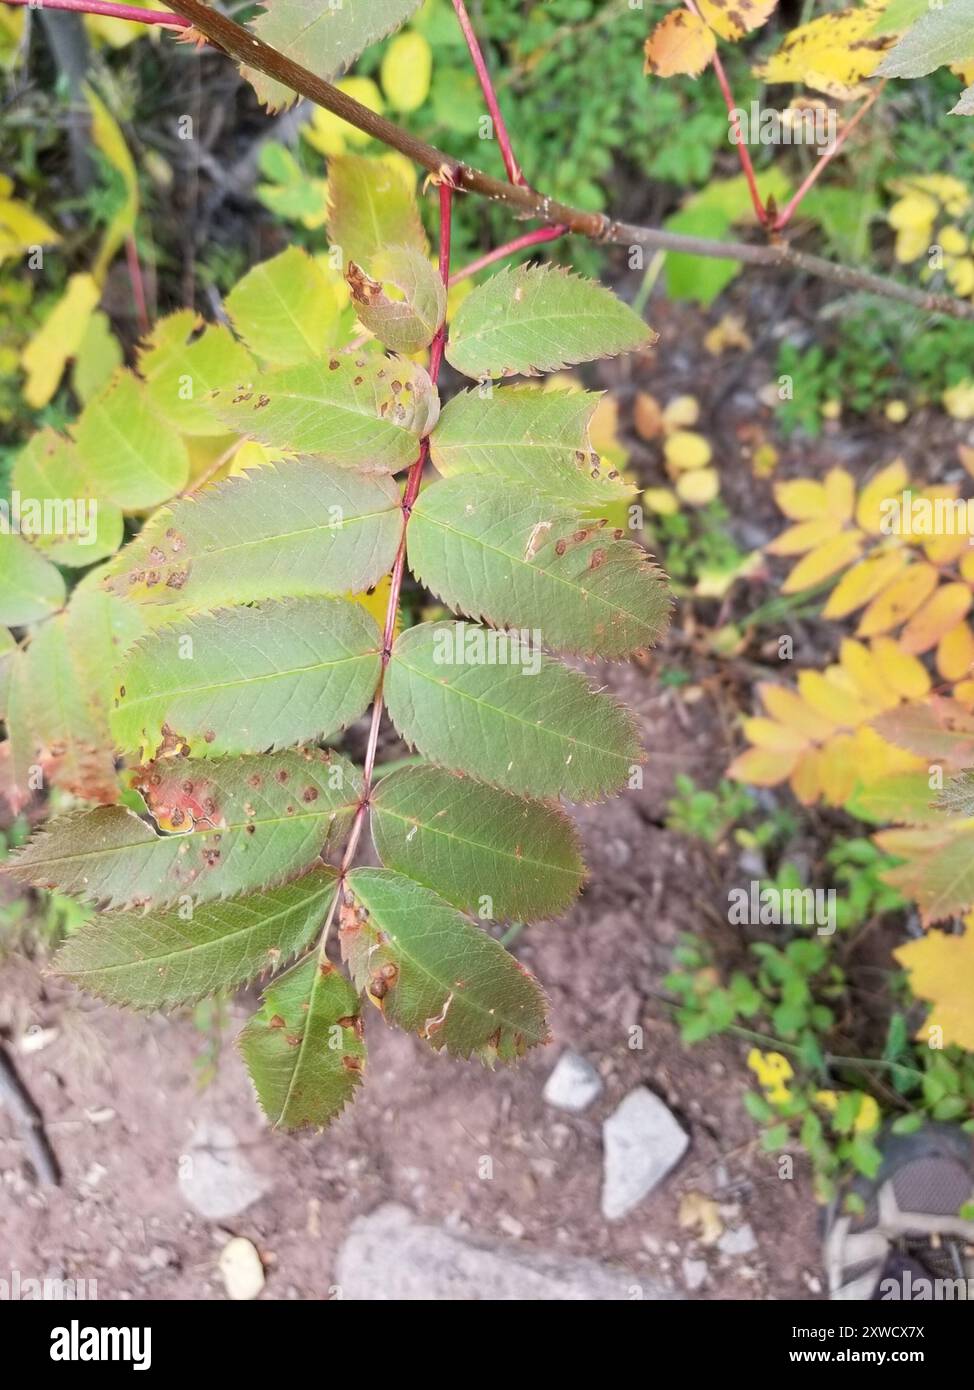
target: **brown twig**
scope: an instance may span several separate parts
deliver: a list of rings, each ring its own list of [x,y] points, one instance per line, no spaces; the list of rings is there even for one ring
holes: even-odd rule
[[[897,300],[927,313],[974,320],[974,303],[942,294],[931,293],[796,250],[784,242],[762,244],[715,241],[617,221],[561,203],[522,184],[512,184],[463,163],[368,108],[258,38],[242,26],[198,0],[171,0],[170,8],[191,21],[194,29],[233,57],[277,81],[411,159],[434,174],[448,177],[456,191],[473,193],[508,206],[520,217],[539,220],[546,225],[563,224],[566,230],[597,242],[664,249],[720,259],[733,259],[747,265],[794,269],[850,289]]]
[[[29,1159],[41,1184],[48,1185],[60,1185],[59,1167],[44,1129],[42,1116],[19,1077],[5,1047],[0,1042],[0,1104],[8,1109],[21,1136]]]

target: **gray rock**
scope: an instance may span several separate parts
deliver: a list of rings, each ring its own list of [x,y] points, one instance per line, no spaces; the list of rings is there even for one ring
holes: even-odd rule
[[[682,1263],[682,1272],[685,1285],[689,1292],[694,1292],[701,1288],[708,1278],[708,1266],[706,1260],[685,1258]]]
[[[204,1121],[197,1127],[187,1153],[180,1157],[178,1173],[179,1186],[184,1200],[200,1215],[210,1220],[222,1220],[240,1213],[265,1194],[267,1185],[241,1152],[234,1133],[221,1123]]]
[[[588,1060],[571,1051],[565,1051],[561,1055],[548,1078],[543,1091],[543,1098],[551,1106],[573,1113],[581,1113],[599,1097],[603,1089],[603,1082],[597,1071]]]
[[[718,1248],[723,1254],[741,1256],[751,1253],[758,1248],[758,1243],[750,1223],[746,1223],[736,1228],[726,1230],[717,1242]]]
[[[568,1257],[554,1252],[539,1252],[501,1242],[476,1241],[418,1221],[408,1209],[392,1202],[355,1221],[336,1259],[335,1281],[344,1299],[358,1301],[628,1301],[639,1298],[653,1301],[678,1297],[634,1273],[592,1261]]]
[[[646,1087],[639,1087],[628,1094],[603,1124],[604,1163],[603,1168],[602,1213],[607,1220],[619,1220],[654,1189],[681,1158],[689,1142],[687,1136],[665,1104]]]

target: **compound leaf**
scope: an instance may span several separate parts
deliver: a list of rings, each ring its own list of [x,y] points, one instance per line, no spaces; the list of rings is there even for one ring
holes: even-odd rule
[[[892,953],[910,977],[910,987],[917,997],[931,1002],[934,1006],[918,1033],[918,1037],[929,1043],[932,1036],[929,1029],[942,1028],[941,1045],[954,1045],[974,1051],[974,1012],[971,1008],[971,1000],[974,995],[974,928],[969,922],[963,935],[950,935],[941,931],[933,931],[923,938],[906,943]]]
[[[279,884],[308,868],[348,824],[362,785],[355,767],[336,754],[289,752],[206,763],[177,759],[148,765],[137,773],[136,784],[158,828],[118,805],[71,813],[51,821],[10,863],[7,871],[20,882],[70,893],[106,907],[159,907],[183,899],[193,905]]]
[[[555,266],[520,266],[500,271],[469,295],[455,315],[445,355],[457,370],[472,378],[497,377],[512,374],[535,375],[584,361],[611,356],[648,345],[655,340],[655,334],[632,309],[605,287]]]
[[[336,871],[324,866],[293,882],[245,896],[199,905],[190,914],[181,907],[100,915],[69,938],[54,963],[59,973],[81,988],[111,1002],[147,1010],[194,1002],[217,991],[235,988],[284,965],[311,942],[322,924],[335,887]]]
[[[576,511],[512,483],[500,489],[487,478],[458,478],[439,482],[421,491],[408,530],[408,554],[411,571],[453,609],[499,626],[534,628],[538,640],[554,650],[619,659],[654,645],[667,623],[668,599],[662,575],[642,548],[605,528],[605,523],[580,522]]]
[[[475,926],[430,890],[390,870],[361,868],[351,871],[346,884],[354,901],[342,909],[340,936],[342,953],[356,983],[382,1011],[387,1020],[460,1058],[476,1054],[486,1061],[514,1061],[531,1047],[547,1041],[546,1000],[534,979],[484,930]]]
[[[326,1126],[346,1105],[361,1081],[365,1060],[358,996],[347,979],[331,964],[312,958],[297,964],[266,988],[261,1007],[245,1027],[239,1039],[239,1047],[252,1078],[260,1104],[273,1125],[289,1129]]]
[[[592,448],[588,430],[600,398],[599,393],[578,391],[544,391],[525,385],[495,388],[485,399],[477,390],[458,393],[446,405],[430,439],[431,461],[445,478],[474,475],[520,483],[568,502],[589,506],[617,502],[633,495],[634,490]]]
[[[327,599],[294,599],[232,608],[188,618],[176,628],[165,628],[132,647],[123,666],[111,723],[117,746],[144,762],[171,748],[200,756],[256,752],[326,738],[357,718],[369,704],[379,676],[381,639],[376,623],[359,604]]]
[[[112,592],[160,610],[159,619],[170,622],[180,613],[255,600],[313,596],[368,590],[391,568],[398,548],[402,522],[399,489],[388,475],[367,476],[317,460],[295,460],[273,464],[228,479],[157,513],[111,565],[107,583]]]
[[[527,800],[435,767],[407,767],[391,773],[377,784],[371,799],[371,824],[376,850],[383,864],[430,888],[459,909],[481,914],[497,919],[531,920],[565,911],[580,891],[585,875],[575,828],[564,813],[548,804]]]
[[[642,757],[631,714],[609,697],[593,691],[585,677],[540,654],[513,634],[490,631],[473,624],[440,622],[413,627],[397,639],[386,674],[385,693],[390,716],[403,737],[427,758],[509,790],[543,798],[563,795],[576,800],[592,800],[622,787]]]

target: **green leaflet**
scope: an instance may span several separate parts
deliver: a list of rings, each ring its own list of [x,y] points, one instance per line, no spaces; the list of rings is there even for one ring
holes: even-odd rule
[[[625,499],[635,491],[592,451],[588,429],[600,396],[595,392],[543,391],[533,386],[496,387],[483,397],[478,390],[461,392],[448,402],[430,439],[431,459],[438,471],[446,477],[475,474],[522,483],[557,497],[561,501],[597,505]]]
[[[642,347],[656,340],[652,329],[608,289],[556,266],[519,266],[502,270],[470,294],[460,307],[452,323],[446,357],[457,370],[472,378],[497,377],[513,374],[532,375]]]
[[[378,278],[374,279],[352,260],[345,273],[359,321],[389,349],[406,354],[417,352],[428,346],[445,319],[447,298],[443,281],[424,254],[410,247],[394,247],[372,258],[369,269]],[[393,299],[384,294],[383,284],[391,284],[400,291],[400,297]]]
[[[71,936],[56,958],[55,969],[74,984],[111,1002],[146,1010],[194,1002],[208,995],[241,985],[284,965],[313,940],[321,926],[335,887],[336,871],[322,866],[297,880],[272,889],[198,906],[101,915]]]
[[[438,410],[436,393],[425,370],[405,360],[374,355],[353,357],[344,354],[257,376],[251,388],[237,393],[233,398],[217,392],[212,407],[226,425],[263,443],[306,454],[364,472],[395,472],[416,461],[419,434],[432,427]]]
[[[420,5],[421,0],[343,0],[338,5],[322,0],[275,0],[250,23],[250,27],[261,39],[321,77],[331,80],[346,70],[365,48],[401,26]],[[296,94],[285,85],[243,65],[242,73],[251,81],[260,100],[273,110],[289,106],[296,100]]]
[[[262,1107],[273,1125],[293,1129],[309,1126],[324,1127],[346,1106],[360,1082],[366,1056],[357,993],[336,967],[312,957],[294,967],[266,988],[261,1009],[245,1027],[238,1042]]]
[[[129,810],[115,806],[73,813],[54,819],[11,861],[7,872],[20,881],[69,893],[108,907],[161,907],[178,900],[194,905],[279,884],[306,869],[347,827],[362,785],[356,768],[336,754],[289,752],[205,763],[173,758],[139,770],[137,785],[159,828],[181,832],[161,834]]]
[[[501,787],[543,799],[562,795],[574,800],[594,800],[623,786],[642,757],[631,714],[606,695],[594,692],[583,676],[540,654],[535,643],[466,623],[439,622],[412,627],[396,641],[383,687],[390,716],[403,737],[427,758]]]
[[[35,434],[15,459],[11,481],[13,489],[20,494],[19,531],[56,564],[69,567],[87,567],[115,552],[123,540],[123,518],[118,506],[91,497],[75,443],[50,428],[45,428]]]
[[[16,626],[32,623],[48,616],[64,605],[66,594],[64,580],[56,568],[42,555],[20,536],[8,531],[0,530],[0,625]]]
[[[214,416],[209,398],[212,391],[250,383],[257,368],[249,353],[223,325],[207,325],[198,336],[193,336],[201,321],[194,310],[180,310],[158,321],[139,355],[139,371],[147,384],[147,394],[153,405],[170,425],[181,434],[196,436],[217,436],[226,432]]]
[[[72,366],[71,381],[73,390],[83,405],[103,388],[123,362],[122,348],[112,330],[109,318],[102,310],[95,310],[90,317]]]
[[[403,526],[398,487],[389,476],[368,476],[316,460],[295,460],[267,466],[228,479],[155,514],[110,567],[108,588],[141,604],[166,608],[161,619],[172,622],[180,613],[258,600],[357,592],[371,587],[392,568]]]
[[[107,713],[111,698],[111,676],[121,654],[144,631],[140,613],[97,588],[91,577],[77,586],[64,613],[59,613],[37,630],[24,656],[24,681],[31,695],[10,718],[34,756],[41,751],[45,754],[50,782],[90,801],[118,802],[118,781]]]
[[[405,245],[425,256],[428,252],[428,243],[417,206],[414,188],[407,183],[398,167],[381,159],[349,155],[329,159],[329,199],[328,232],[333,247],[339,248],[345,265],[353,261],[368,267],[374,257],[388,248]]]
[[[476,1053],[486,1061],[514,1061],[529,1048],[547,1041],[546,1000],[536,982],[498,942],[425,887],[389,870],[361,868],[349,873],[347,887],[358,906],[344,907],[340,935],[342,954],[359,989],[365,989],[389,1021],[420,1036],[434,1047],[464,1058]]]
[[[163,629],[131,648],[123,665],[111,725],[118,747],[143,762],[172,747],[199,756],[255,752],[323,739],[355,720],[369,705],[379,676],[381,635],[373,618],[358,604],[328,599],[294,599],[226,609],[186,619],[177,626]]]
[[[338,303],[333,289],[320,267],[302,248],[291,246],[277,256],[254,267],[235,286],[225,300],[225,307],[235,329],[253,353],[266,363],[281,366],[297,364],[321,356],[331,345],[337,329],[339,317]]]
[[[411,572],[453,609],[496,625],[535,629],[546,647],[570,653],[620,659],[654,645],[667,624],[669,602],[662,574],[642,548],[607,529],[605,523],[580,522],[576,509],[555,503],[526,487],[510,483],[500,489],[491,479],[461,477],[436,483],[420,492],[408,531],[408,555]]]
[[[953,827],[949,824],[930,827],[923,831],[882,831],[877,843],[895,855],[899,848],[894,837],[905,834],[911,837],[910,853],[906,862],[884,872],[882,881],[918,903],[923,924],[928,925],[968,912],[974,903],[974,828],[955,822]],[[929,836],[926,844],[919,840],[919,836]]]
[[[565,814],[551,805],[530,801],[435,767],[412,767],[395,771],[378,783],[371,797],[371,824],[376,850],[383,865],[429,887],[454,906],[487,918],[533,920],[565,911],[580,891],[585,875],[575,828]]]
[[[85,407],[75,428],[78,447],[95,494],[130,512],[147,509],[166,501],[187,485],[190,467],[189,457],[181,438],[163,421],[148,397],[145,385],[129,371],[121,371]]]
[[[974,0],[950,0],[947,4],[925,9],[916,22],[886,56],[876,70],[877,76],[907,78],[915,78],[927,75],[942,65],[964,62],[974,56]]]

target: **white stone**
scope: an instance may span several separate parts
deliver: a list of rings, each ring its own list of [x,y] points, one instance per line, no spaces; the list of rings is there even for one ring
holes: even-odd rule
[[[689,1142],[688,1137],[665,1104],[646,1087],[640,1087],[628,1094],[603,1124],[604,1161],[603,1166],[602,1212],[607,1221],[619,1220],[655,1189],[683,1155]]]
[[[708,1266],[706,1260],[685,1258],[682,1263],[682,1271],[684,1283],[689,1292],[694,1292],[701,1288],[708,1278]]]
[[[565,1051],[561,1055],[548,1078],[543,1091],[543,1099],[553,1107],[573,1113],[581,1113],[599,1097],[603,1089],[602,1079],[589,1061],[574,1052]]]
[[[264,1286],[265,1278],[263,1266],[257,1248],[245,1237],[235,1237],[225,1245],[219,1257],[218,1266],[229,1299],[236,1301],[247,1301],[257,1298]]]
[[[334,1279],[346,1301],[632,1301],[634,1297],[650,1300],[681,1298],[631,1271],[589,1259],[574,1258],[559,1251],[537,1251],[518,1243],[476,1239],[421,1223],[407,1208],[390,1203],[355,1221],[337,1257]]]
[[[751,1253],[758,1248],[758,1243],[753,1230],[750,1224],[746,1223],[739,1227],[725,1231],[718,1241],[718,1248],[724,1255],[741,1256]]]

